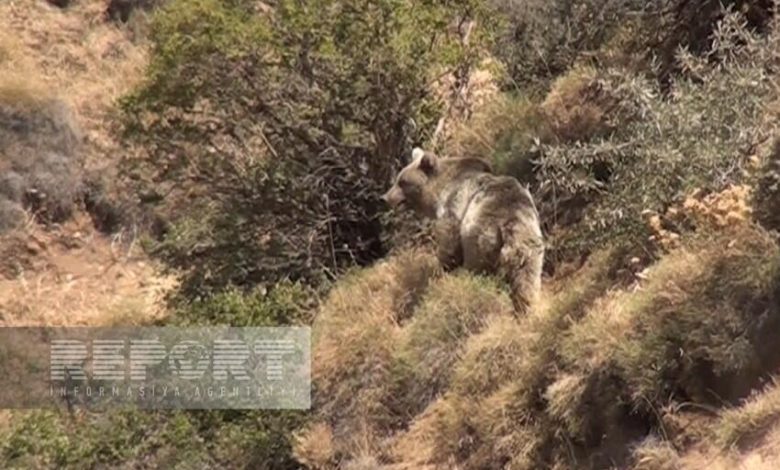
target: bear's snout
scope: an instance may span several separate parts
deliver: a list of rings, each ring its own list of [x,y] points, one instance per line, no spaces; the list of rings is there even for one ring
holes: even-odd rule
[[[380,198],[391,207],[395,207],[404,201],[404,195],[400,188],[394,186],[384,194]]]

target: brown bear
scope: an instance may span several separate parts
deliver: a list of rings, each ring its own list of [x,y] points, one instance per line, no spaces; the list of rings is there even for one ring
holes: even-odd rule
[[[512,300],[517,314],[525,314],[536,301],[540,289],[544,247],[537,211],[530,192],[514,178],[494,175],[489,164],[480,158],[440,158],[434,153],[415,148],[412,154],[412,162],[399,173],[395,183],[382,197],[390,206],[404,205],[427,217],[435,219],[434,231],[439,259],[446,270],[461,266],[475,273],[499,274],[510,283]]]

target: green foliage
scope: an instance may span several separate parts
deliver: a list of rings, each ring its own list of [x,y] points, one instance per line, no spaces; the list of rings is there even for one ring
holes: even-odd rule
[[[0,462],[4,468],[70,468],[133,467],[138,466],[188,469],[209,467],[275,469],[297,468],[290,456],[289,431],[301,425],[303,416],[300,412],[175,411],[163,412],[126,410],[106,413],[81,413],[70,415],[62,412],[40,411],[14,414],[14,425],[4,434],[0,451]]]
[[[181,303],[173,320],[185,324],[228,324],[235,327],[264,326],[273,326],[295,324],[308,324],[312,312],[311,293],[299,284],[280,282],[269,293],[260,289],[245,294],[233,288],[204,299]]]
[[[275,469],[298,468],[291,456],[292,432],[302,426],[306,419],[305,413],[288,411],[247,411],[243,410],[173,411],[110,410],[102,413],[78,412],[74,415],[63,412],[41,412],[13,414],[14,423],[0,438],[0,465],[4,468],[84,468],[124,466],[144,466],[188,469],[210,467]],[[211,324],[237,326],[273,326],[309,323],[312,310],[311,293],[298,284],[281,282],[269,292],[256,291],[243,293],[235,289],[229,289],[210,298],[178,303],[170,324],[181,326]]]
[[[566,219],[561,210],[570,207],[560,201],[579,201],[580,216],[575,219],[578,223],[553,242],[555,250],[568,256],[621,240],[636,246],[645,244],[649,233],[641,213],[646,211],[662,213],[670,206],[695,190],[717,191],[746,180],[745,166],[753,145],[760,141],[765,130],[762,118],[766,103],[774,94],[774,85],[768,69],[775,59],[775,36],[760,37],[748,32],[738,14],[729,14],[716,34],[713,50],[705,58],[683,53],[679,58],[685,73],[675,81],[666,96],[648,79],[618,70],[610,71],[602,80],[637,118],[618,128],[608,137],[585,142],[543,145],[541,149],[538,197],[547,220]]]
[[[404,154],[430,131],[438,107],[430,94],[431,75],[471,60],[471,50],[460,45],[460,34],[447,28],[454,19],[474,16],[478,10],[467,0],[452,4],[388,0],[377,2],[317,0],[313,2],[280,1],[269,14],[254,12],[252,1],[176,0],[155,16],[152,26],[153,51],[149,79],[139,91],[125,100],[126,134],[139,151],[125,160],[125,178],[148,209],[169,222],[172,229],[157,253],[174,267],[189,268],[183,287],[188,296],[232,285],[270,284],[287,277],[316,284],[352,265],[369,263],[388,252],[383,207],[378,198]]]
[[[515,85],[522,88],[543,89],[545,84],[571,67],[584,52],[593,52],[615,35],[626,20],[652,6],[654,2],[602,0],[529,0],[525,1],[507,0],[492,0],[492,4],[502,19],[497,30],[497,39],[494,45],[494,54],[504,62]]]

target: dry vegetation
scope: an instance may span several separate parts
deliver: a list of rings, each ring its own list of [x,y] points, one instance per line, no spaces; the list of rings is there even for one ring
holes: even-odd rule
[[[25,0],[0,3],[0,233],[0,306],[2,325],[88,325],[144,322],[164,314],[160,304],[161,293],[172,286],[173,279],[157,275],[154,265],[140,253],[140,247],[126,244],[130,237],[102,235],[84,212],[85,195],[96,182],[107,181],[116,163],[115,156],[119,147],[113,135],[115,101],[139,81],[146,62],[146,47],[134,39],[130,26],[120,28],[104,19],[104,1],[78,1],[64,11],[40,1]],[[45,227],[36,222],[54,224]]]
[[[621,256],[610,251],[593,256],[586,266],[548,286],[546,305],[518,323],[508,315],[505,296],[490,281],[461,273],[435,275],[429,254],[404,253],[345,281],[326,300],[315,322],[316,416],[311,427],[298,436],[297,456],[314,468],[350,467],[353,461],[382,463],[401,468],[504,468],[582,468],[634,462],[637,468],[679,468],[682,450],[664,438],[660,410],[682,403],[694,403],[705,409],[737,401],[778,364],[777,348],[780,307],[777,302],[780,253],[772,237],[747,221],[741,225],[707,237],[690,239],[645,272],[641,281],[621,287],[615,267]],[[710,424],[723,446],[756,436],[777,421],[776,392],[770,391]],[[427,285],[415,303],[403,305],[412,315],[398,309],[399,284],[408,273]]]

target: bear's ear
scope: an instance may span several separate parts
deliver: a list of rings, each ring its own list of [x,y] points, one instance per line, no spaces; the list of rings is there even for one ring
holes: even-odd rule
[[[430,152],[425,152],[420,156],[419,163],[419,167],[426,175],[430,175],[436,172],[438,161],[438,157],[434,153]]]

